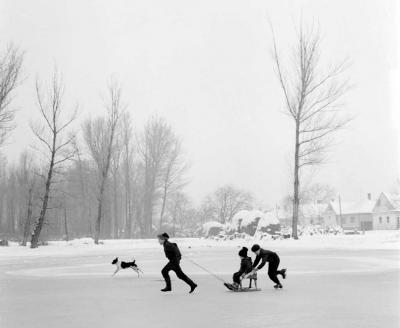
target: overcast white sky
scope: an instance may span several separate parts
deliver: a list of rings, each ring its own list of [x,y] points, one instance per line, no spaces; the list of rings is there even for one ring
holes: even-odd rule
[[[7,147],[2,150],[11,162],[17,159],[21,151],[29,146],[33,138],[29,130],[29,120],[36,117],[34,82],[36,76],[47,78],[56,63],[63,73],[69,101],[78,101],[83,111],[81,118],[102,112],[101,92],[113,73],[122,83],[126,100],[137,127],[141,127],[148,117],[156,113],[165,117],[183,138],[187,155],[191,162],[189,193],[196,201],[220,185],[229,183],[252,191],[260,201],[272,204],[290,190],[290,158],[293,140],[292,126],[288,117],[283,114],[283,98],[276,79],[270,54],[271,40],[267,19],[267,13],[273,21],[281,50],[287,50],[293,40],[294,25],[302,12],[305,21],[317,20],[323,33],[323,57],[333,62],[349,55],[353,63],[348,73],[356,87],[346,97],[346,110],[357,117],[348,129],[340,134],[330,160],[314,177],[315,181],[329,183],[346,199],[357,199],[371,192],[376,196],[378,192],[390,189],[399,175],[399,147],[398,128],[400,120],[396,79],[399,74],[397,46],[399,42],[396,1],[347,0],[281,1],[208,0],[130,1],[14,1],[0,1],[0,37],[2,44],[12,40],[26,51],[25,82],[16,95],[15,104],[19,109],[17,120],[18,125]]]

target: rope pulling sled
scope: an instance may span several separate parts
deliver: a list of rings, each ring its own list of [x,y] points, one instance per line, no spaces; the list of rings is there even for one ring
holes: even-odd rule
[[[248,273],[241,278],[241,282],[239,288],[238,289],[234,289],[232,284],[228,283],[222,278],[216,274],[196,262],[189,257],[185,256],[186,259],[193,264],[198,267],[212,276],[216,279],[220,281],[230,290],[236,292],[261,291],[259,290],[262,290],[257,287],[257,272],[253,271],[249,273]],[[244,287],[242,286],[242,282],[245,278],[250,280],[249,287]],[[252,288],[252,281],[254,281],[255,287],[256,288]],[[232,288],[231,288],[227,286],[232,286]]]

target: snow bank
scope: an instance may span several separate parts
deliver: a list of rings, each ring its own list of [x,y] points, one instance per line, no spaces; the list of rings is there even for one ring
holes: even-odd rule
[[[280,224],[278,219],[273,212],[269,212],[265,213],[261,211],[257,210],[242,210],[235,215],[232,220],[232,224],[238,232],[243,232],[253,236],[258,232],[264,232],[272,234],[280,230]]]
[[[225,226],[219,222],[215,221],[211,221],[203,224],[203,234],[207,237],[216,236],[223,231],[224,231]]]
[[[285,239],[273,240],[271,236],[267,237],[258,235],[255,237],[248,237],[244,239],[220,240],[216,240],[201,238],[172,238],[172,240],[177,242],[182,250],[190,248],[215,247],[223,247],[250,246],[254,243],[259,243],[262,247],[274,249],[288,249],[311,248],[315,250],[320,249],[349,249],[353,250],[364,249],[385,249],[400,250],[400,231],[368,231],[364,234],[358,235],[307,235],[301,236],[299,240]],[[160,247],[156,239],[116,240],[103,240],[101,245],[94,245],[90,238],[79,239],[68,242],[62,241],[49,241],[48,246],[44,246],[34,249],[20,246],[16,243],[10,243],[10,247],[0,247],[0,259],[13,257],[18,258],[26,256],[32,257],[70,256],[88,254],[101,256],[110,254],[114,255],[121,251],[126,250],[133,251],[136,249],[152,249]]]
[[[259,222],[258,228],[266,227],[270,225],[280,224],[279,223],[279,221],[276,215],[272,212],[268,212],[266,213],[262,213],[264,214]]]
[[[258,222],[264,215],[264,213],[258,210],[241,210],[237,214],[236,213],[232,219],[232,224],[236,227],[242,226],[243,227],[250,225],[257,221]]]

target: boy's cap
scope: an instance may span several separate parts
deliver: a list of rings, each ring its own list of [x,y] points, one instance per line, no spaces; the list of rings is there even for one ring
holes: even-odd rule
[[[258,244],[254,244],[251,249],[252,252],[256,252],[257,251],[261,248]]]
[[[164,232],[164,233],[158,235],[156,236],[160,239],[169,239],[169,235],[168,234]]]
[[[247,257],[247,255],[248,249],[246,247],[242,247],[242,248],[238,253],[239,256],[243,257]]]

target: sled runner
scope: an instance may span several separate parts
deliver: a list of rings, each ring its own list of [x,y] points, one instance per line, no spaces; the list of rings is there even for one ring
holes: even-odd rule
[[[235,292],[249,292],[256,291],[260,291],[262,290],[258,288],[244,287],[240,287],[240,285],[237,289],[233,284],[225,283],[224,282],[224,286],[228,288],[230,291]]]
[[[252,288],[244,287],[246,288],[239,289],[235,291],[234,289],[233,292],[252,292],[261,291],[261,289],[257,288]]]

